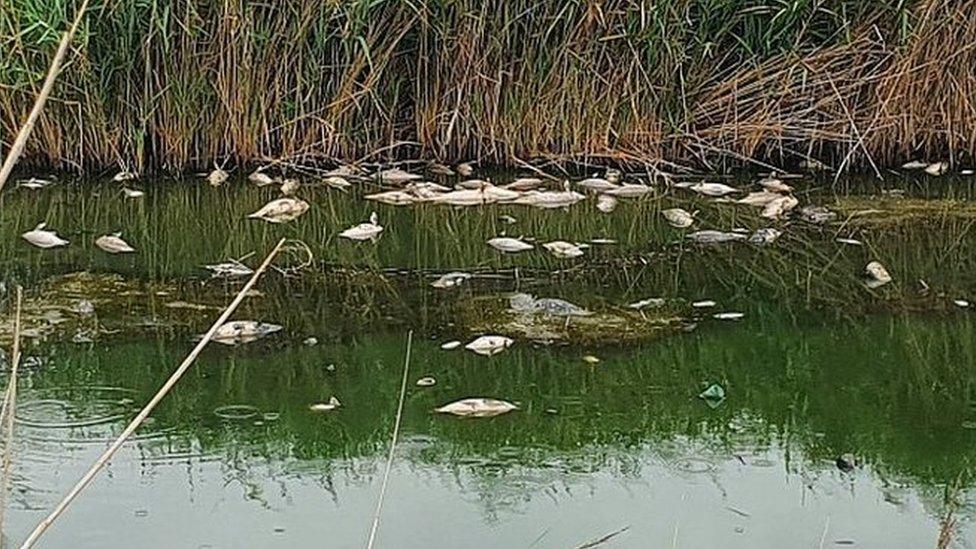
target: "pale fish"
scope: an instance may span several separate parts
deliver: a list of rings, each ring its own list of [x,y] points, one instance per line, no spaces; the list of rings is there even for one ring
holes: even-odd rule
[[[436,162],[431,164],[427,168],[427,172],[437,175],[450,176],[455,174],[455,171],[448,166]]]
[[[542,246],[556,257],[566,259],[580,257],[584,255],[584,251],[577,245],[563,241],[554,241],[543,244]]]
[[[937,162],[928,165],[924,169],[925,172],[930,175],[937,176],[944,174],[948,169],[948,163],[944,162]]]
[[[617,187],[605,190],[604,194],[620,198],[636,198],[641,197],[653,192],[653,188],[647,185],[641,184],[624,184]]]
[[[865,282],[868,288],[875,289],[885,285],[891,282],[892,278],[885,267],[879,261],[873,261],[868,263],[864,272],[866,278]]]
[[[720,183],[710,183],[702,182],[691,186],[690,185],[689,189],[700,194],[708,196],[719,197],[740,192],[740,190],[736,188]]]
[[[533,249],[533,245],[525,242],[521,239],[509,237],[495,237],[487,241],[487,244],[497,250],[508,253],[516,253]]]
[[[767,190],[762,190],[764,191],[752,192],[742,198],[737,200],[736,203],[740,204],[764,207],[771,202],[784,198],[782,194],[771,192]]]
[[[97,247],[106,252],[114,254],[123,253],[131,253],[137,251],[121,238],[121,231],[110,235],[105,235],[98,238],[94,242]]]
[[[467,177],[473,174],[474,170],[473,166],[469,163],[461,163],[456,166],[457,173],[463,177]]]
[[[123,182],[137,179],[139,177],[136,173],[126,170],[122,170],[113,175],[112,181],[117,182]]]
[[[254,271],[250,268],[237,261],[229,261],[223,263],[203,265],[203,268],[211,271],[213,278],[230,278],[243,277],[252,275]]]
[[[400,190],[392,190],[363,196],[366,200],[370,200],[390,205],[407,205],[412,204],[418,201],[418,198],[413,194],[409,192]]]
[[[459,182],[456,186],[459,189],[481,189],[488,186],[492,185],[490,181],[485,179],[472,179]]]
[[[477,397],[475,398],[467,398],[450,403],[435,409],[434,412],[449,414],[462,417],[482,418],[498,416],[518,409],[515,404],[502,400],[491,398]]]
[[[376,241],[384,228],[378,224],[378,216],[376,212],[372,212],[368,222],[359,224],[343,231],[338,236],[353,240],[360,241],[369,240]]]
[[[436,379],[431,376],[427,376],[421,378],[416,381],[416,386],[421,387],[431,387],[436,385]]]
[[[265,186],[270,185],[274,183],[274,179],[259,168],[248,175],[248,180],[258,186]]]
[[[692,307],[697,308],[710,308],[716,306],[717,304],[714,300],[701,300],[700,301],[696,301],[692,303]]]
[[[221,168],[215,166],[215,168],[208,174],[206,178],[209,184],[213,186],[218,186],[224,183],[229,178],[229,174]]]
[[[257,219],[261,219],[271,223],[282,223],[291,221],[297,218],[306,212],[309,208],[309,204],[301,199],[291,198],[280,198],[271,201],[257,211],[247,216],[248,218]]]
[[[605,172],[604,178],[612,183],[619,183],[623,175],[620,169],[608,168]]]
[[[444,343],[440,346],[442,350],[452,350],[456,349],[460,347],[462,343],[456,340],[452,340]]]
[[[543,185],[543,180],[538,178],[519,178],[503,186],[504,188],[516,191],[522,191],[535,190]]]
[[[750,243],[762,246],[773,243],[783,232],[774,228],[759,228],[749,238]]]
[[[320,181],[327,186],[335,189],[342,190],[346,190],[351,187],[351,183],[345,178],[337,175],[327,176]]]
[[[717,313],[712,315],[714,319],[721,320],[740,320],[745,316],[744,313],[738,312],[723,312],[721,313]]]
[[[300,189],[301,183],[296,179],[284,179],[280,187],[280,191],[283,195],[288,196],[292,196]]]
[[[628,308],[640,310],[646,308],[651,307],[655,308],[663,306],[666,304],[666,300],[662,298],[648,298],[634,302],[627,305]]]
[[[860,241],[852,238],[837,237],[835,241],[842,244],[854,246],[861,246],[864,244]]]
[[[213,341],[227,345],[237,345],[252,342],[271,334],[282,330],[282,326],[263,322],[247,320],[241,320],[227,322],[219,327],[214,334]]]
[[[576,183],[577,186],[596,192],[605,192],[609,190],[618,188],[617,185],[605,179],[597,177],[584,179]]]
[[[497,199],[491,197],[485,194],[482,189],[463,189],[453,191],[436,196],[430,199],[430,202],[437,204],[444,204],[460,206],[482,205],[497,202]]]
[[[517,199],[521,196],[520,192],[495,186],[489,184],[481,189],[482,193],[491,200],[495,202],[505,202]]]
[[[572,191],[543,191],[527,193],[528,197],[524,196],[512,202],[514,204],[522,204],[544,209],[552,209],[568,207],[586,198],[580,193]]]
[[[450,289],[459,286],[472,277],[472,274],[461,272],[451,272],[443,275],[433,282],[431,284],[432,287],[439,289]]]
[[[422,176],[414,173],[407,172],[399,168],[392,168],[375,173],[373,177],[380,179],[382,182],[395,184],[422,179]]]
[[[126,198],[138,198],[143,197],[145,193],[143,191],[126,187],[122,187],[122,191]]]
[[[51,185],[55,182],[48,179],[44,179],[33,177],[26,180],[21,180],[17,182],[17,187],[29,189],[34,190],[40,189]]]
[[[775,193],[789,193],[793,191],[793,187],[776,178],[766,178],[759,181],[759,184],[764,190]]]
[[[911,170],[916,170],[925,168],[930,164],[923,161],[917,160],[913,160],[903,164],[901,167],[902,169]]]
[[[596,207],[600,212],[609,214],[615,210],[619,202],[617,198],[613,196],[605,194],[598,195]]]
[[[477,354],[485,356],[492,356],[502,352],[514,343],[512,339],[504,336],[494,335],[486,335],[477,338],[465,345],[465,348]]]
[[[672,227],[679,228],[686,228],[691,226],[694,222],[694,218],[692,214],[681,208],[673,208],[669,209],[666,209],[661,212],[665,219]]]
[[[701,230],[689,234],[685,237],[699,244],[713,244],[722,243],[740,240],[745,240],[748,236],[734,232],[726,232],[714,230]]]
[[[781,197],[766,204],[760,216],[769,219],[778,219],[787,213],[798,205],[798,201],[795,197],[788,195]]]
[[[33,230],[26,232],[21,235],[24,240],[37,247],[46,249],[68,245],[68,241],[59,237],[55,231],[49,230],[45,230],[46,223],[39,223]]]
[[[309,410],[316,412],[326,412],[333,411],[341,407],[341,402],[333,395],[327,403],[315,403],[309,406]]]

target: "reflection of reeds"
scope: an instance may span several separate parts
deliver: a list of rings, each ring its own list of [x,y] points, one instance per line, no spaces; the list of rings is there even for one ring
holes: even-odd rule
[[[10,374],[0,413],[0,430],[2,430],[4,442],[2,464],[2,481],[0,481],[0,532],[2,532],[7,503],[8,493],[10,489],[11,471],[13,460],[14,424],[15,425],[17,397],[18,370],[21,357],[20,345],[21,331],[22,288],[18,285],[16,292],[14,339],[10,365]]]
[[[841,0],[827,7],[815,2],[688,1],[575,3],[519,1],[322,2],[275,3],[154,0],[105,4],[94,10],[83,32],[79,60],[66,71],[27,151],[32,161],[91,168],[127,164],[130,168],[208,166],[215,158],[234,157],[240,160],[365,158],[435,156],[446,160],[473,157],[513,164],[530,157],[651,163],[664,158],[713,165],[722,160],[823,158],[835,165],[885,163],[915,153],[931,155],[973,150],[974,34],[970,2]],[[12,34],[0,44],[4,93],[0,102],[2,134],[12,135],[55,44],[51,29],[64,28],[70,5],[8,1],[0,9],[0,26]]]

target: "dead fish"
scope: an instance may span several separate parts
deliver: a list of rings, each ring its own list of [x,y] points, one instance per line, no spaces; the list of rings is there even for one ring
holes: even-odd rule
[[[712,300],[702,300],[691,303],[693,308],[710,308],[716,306],[716,302]]]
[[[436,385],[436,380],[434,377],[428,376],[427,377],[423,377],[417,380],[415,384],[419,387],[431,387]]]
[[[863,245],[861,241],[851,238],[846,238],[840,237],[835,239],[836,242],[847,245],[857,246],[861,246]]]
[[[407,184],[403,189],[419,199],[424,200],[431,199],[436,197],[443,193],[451,191],[451,189],[443,185],[431,182],[415,182]]]
[[[229,262],[207,265],[203,265],[202,267],[212,272],[212,278],[233,278],[251,276],[254,271],[250,268],[236,261],[229,261]]]
[[[490,184],[481,188],[481,192],[493,202],[508,202],[517,199],[521,196],[520,192],[499,187]]]
[[[798,201],[794,196],[787,195],[780,198],[773,200],[765,205],[761,214],[761,217],[769,219],[779,219],[798,205]]]
[[[440,289],[450,289],[459,286],[472,277],[471,274],[463,272],[451,272],[441,276],[431,284],[432,287]]]
[[[113,234],[101,236],[94,241],[95,245],[104,251],[112,254],[123,253],[131,253],[137,251],[121,238],[121,231]]]
[[[457,165],[455,169],[456,169],[457,173],[463,177],[467,177],[471,175],[474,171],[473,167],[470,163],[461,163]]]
[[[892,278],[884,266],[879,261],[871,261],[865,268],[864,272],[866,280],[865,283],[869,289],[875,289],[885,285],[891,282]]]
[[[63,246],[70,244],[67,240],[60,238],[55,231],[45,230],[46,223],[39,223],[33,230],[25,232],[21,235],[24,240],[33,245],[40,248],[46,249]]]
[[[610,245],[617,244],[617,240],[608,238],[594,238],[589,241],[591,244],[604,245]]]
[[[504,188],[516,191],[522,191],[535,190],[543,185],[543,180],[538,178],[519,178],[504,186]]]
[[[829,166],[821,161],[811,157],[808,157],[800,162],[799,165],[800,169],[805,169],[809,171],[826,171],[831,170]]]
[[[327,186],[336,189],[345,191],[352,185],[348,180],[341,176],[329,176],[322,179],[321,182]]]
[[[449,414],[462,417],[468,417],[479,418],[492,417],[507,413],[519,409],[515,404],[502,400],[492,398],[478,397],[476,398],[467,398],[453,402],[435,409],[434,412]]]
[[[456,189],[465,189],[472,190],[481,189],[492,185],[491,181],[484,179],[472,179],[468,180],[461,181],[456,184]]]
[[[427,171],[433,174],[447,176],[455,175],[455,171],[448,166],[436,162],[431,164],[427,167]]]
[[[948,163],[944,162],[938,162],[927,165],[924,170],[927,174],[935,176],[939,176],[943,174],[947,171],[948,167]]]
[[[583,362],[593,365],[597,364],[601,361],[598,357],[591,355],[586,355],[582,357]]]
[[[378,216],[376,212],[372,212],[368,222],[362,223],[340,232],[338,236],[357,241],[371,240],[375,242],[384,228],[378,224]]]
[[[282,326],[263,322],[247,320],[240,320],[238,321],[231,321],[222,325],[216,330],[212,339],[216,342],[227,345],[235,345],[252,342],[282,330]]]
[[[487,335],[479,337],[465,345],[465,348],[477,354],[485,356],[493,356],[505,350],[515,342],[512,339],[504,336],[494,335]]]
[[[393,190],[367,195],[363,197],[367,200],[370,200],[390,205],[406,205],[416,203],[418,200],[416,196],[410,192],[399,190]]]
[[[623,175],[622,171],[618,169],[612,168],[608,168],[605,172],[604,178],[612,183],[619,183]]]
[[[218,186],[224,183],[229,178],[229,174],[225,171],[219,167],[214,166],[216,167],[208,174],[206,178],[208,182],[211,186]]]
[[[602,193],[612,189],[618,189],[617,185],[605,179],[597,177],[592,177],[577,182],[576,185],[591,191]]]
[[[138,198],[143,197],[145,193],[143,191],[129,188],[123,186],[122,191],[126,198]]]
[[[125,170],[121,170],[112,177],[112,181],[117,182],[122,182],[134,180],[138,178],[138,175],[134,172],[129,171]]]
[[[761,187],[768,192],[779,193],[789,193],[793,191],[793,187],[776,178],[765,178],[758,182]]]
[[[643,184],[624,184],[613,188],[603,191],[604,194],[620,198],[636,198],[641,197],[653,192],[654,188]]]
[[[685,210],[680,208],[673,208],[669,209],[666,209],[661,212],[665,219],[672,227],[679,228],[686,228],[691,226],[694,222],[693,215]]]
[[[300,189],[301,183],[296,179],[284,179],[280,187],[280,191],[283,195],[288,196],[292,196]]]
[[[325,177],[329,177],[336,176],[346,178],[360,178],[364,176],[364,171],[354,165],[341,165],[336,168],[326,172],[322,175]]]
[[[324,412],[333,411],[341,407],[341,402],[333,395],[327,403],[315,403],[309,406],[309,410],[316,412]]]
[[[423,179],[423,176],[405,171],[399,168],[392,168],[375,173],[373,177],[378,179],[384,183],[396,184]]]
[[[740,204],[758,206],[765,206],[771,202],[784,198],[782,194],[763,190],[764,191],[752,192],[745,197],[737,200],[736,203]]]
[[[563,241],[552,241],[542,245],[545,249],[552,253],[553,256],[563,259],[567,259],[580,257],[584,255],[584,251],[577,245]]]
[[[53,180],[44,179],[32,177],[25,180],[21,180],[17,182],[17,187],[24,188],[32,190],[36,190],[41,189],[54,184]]]
[[[837,214],[822,206],[818,206],[808,205],[800,209],[800,216],[804,221],[815,224],[823,224],[834,220],[837,216]]]
[[[956,299],[958,300],[953,300],[953,304],[961,308],[966,308],[970,307],[970,302],[966,300],[960,299]]]
[[[631,303],[626,307],[638,310],[650,307],[656,308],[666,305],[666,300],[662,298],[649,298]]]
[[[513,224],[517,222],[517,220],[515,217],[508,215],[500,215],[498,218],[500,221],[506,224]]]
[[[248,175],[248,180],[253,183],[260,187],[270,185],[274,183],[274,179],[270,176],[265,173],[259,168]]]
[[[487,241],[487,244],[497,250],[508,253],[516,253],[533,249],[533,245],[525,242],[521,239],[506,237],[495,237]]]
[[[719,197],[740,192],[740,190],[736,188],[720,183],[712,183],[700,182],[700,183],[690,186],[689,189],[700,194],[708,196]]]
[[[715,244],[741,240],[745,240],[747,236],[739,233],[731,232],[726,232],[714,230],[701,230],[689,234],[685,237],[699,244]]]
[[[465,189],[461,190],[456,190],[433,197],[430,202],[437,204],[444,204],[462,206],[483,205],[496,202],[498,200],[486,194],[483,189]]]
[[[721,320],[740,320],[745,316],[744,313],[738,312],[723,312],[721,313],[717,313],[712,315],[714,319]]]
[[[456,349],[460,347],[462,343],[456,340],[446,342],[440,346],[442,350],[452,350]]]
[[[246,217],[253,219],[261,219],[271,223],[282,223],[291,221],[297,218],[306,212],[309,208],[309,204],[301,199],[293,198],[281,198],[271,201],[257,211]]]
[[[768,245],[774,242],[783,232],[774,228],[759,228],[749,238],[750,243],[761,246]]]
[[[613,196],[605,194],[602,194],[598,196],[596,207],[600,212],[609,214],[615,210],[619,202],[617,198]]]
[[[918,160],[913,160],[903,164],[901,167],[903,169],[912,170],[916,170],[925,168],[929,166],[929,163]]]
[[[976,173],[973,169],[964,169],[959,171],[960,175],[967,176],[975,175],[973,174]]]
[[[530,294],[522,293],[515,293],[509,297],[510,308],[517,313],[542,314],[550,316],[570,317],[575,316],[590,316],[594,313],[565,300],[556,298],[536,298]]]
[[[585,196],[580,193],[573,191],[545,191],[541,192],[531,191],[511,202],[511,203],[531,206],[544,209],[552,209],[568,207],[585,199]]]

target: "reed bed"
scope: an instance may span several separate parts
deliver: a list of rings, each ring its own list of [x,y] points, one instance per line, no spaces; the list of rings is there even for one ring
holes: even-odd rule
[[[141,171],[201,169],[216,162],[234,165],[286,158],[306,162],[431,158],[517,165],[528,159],[655,165],[664,161],[714,169],[753,161],[787,166],[812,156],[838,169],[889,164],[914,155],[968,160],[976,148],[976,118],[972,101],[976,77],[973,20],[976,2],[939,0],[828,1],[730,0],[611,0],[603,2],[455,1],[376,2],[367,0],[272,2],[197,0],[107,1],[91,8],[49,103],[24,153],[29,164],[91,171],[121,166]],[[13,0],[0,8],[0,135],[13,136],[22,122],[63,30],[77,7],[68,2]]]

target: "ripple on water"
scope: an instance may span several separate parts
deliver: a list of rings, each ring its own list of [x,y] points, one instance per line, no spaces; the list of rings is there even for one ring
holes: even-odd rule
[[[34,391],[24,400],[18,403],[16,421],[20,425],[37,429],[74,429],[115,423],[125,419],[137,409],[132,398],[136,391],[121,387],[99,386],[81,386],[77,387],[53,387]]]
[[[221,419],[230,420],[245,420],[254,418],[259,415],[259,410],[255,406],[240,404],[229,405],[221,406],[213,410],[213,414]]]
[[[691,456],[687,456],[676,459],[669,465],[674,469],[681,472],[697,474],[709,473],[715,471],[717,467],[715,463],[705,458]]]

